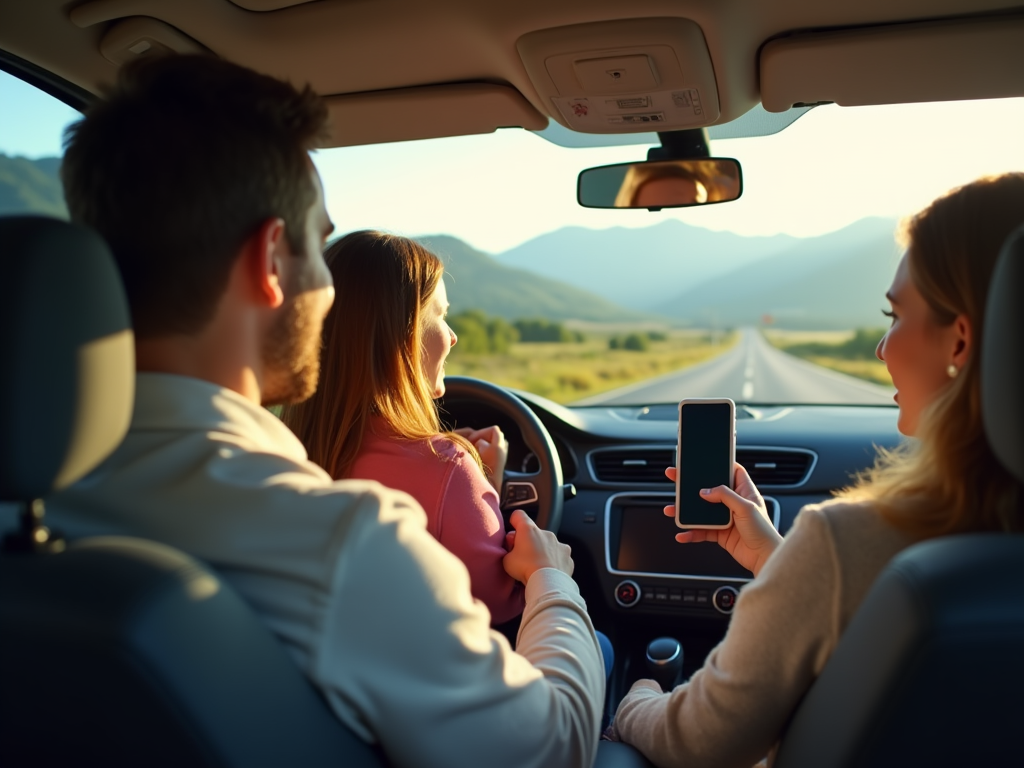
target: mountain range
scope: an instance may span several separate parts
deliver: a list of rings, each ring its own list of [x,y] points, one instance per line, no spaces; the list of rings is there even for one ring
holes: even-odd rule
[[[66,218],[68,214],[59,177],[60,158],[47,158],[32,160],[22,157],[9,157],[0,153],[0,214],[16,215],[34,213]]]
[[[454,237],[445,234],[415,238],[445,261],[446,286],[452,313],[478,308],[489,314],[510,320],[535,317],[556,320],[572,319],[603,322],[626,322],[656,319],[651,314],[625,308],[615,302],[564,282],[546,278],[527,270],[510,267]]]
[[[642,229],[618,227],[596,230],[573,226],[559,229],[532,239],[495,257],[502,263],[575,285],[638,311],[653,312],[681,292],[703,282],[786,250],[801,241],[786,235],[768,237],[744,237],[728,232],[717,232],[689,225],[677,220],[667,220],[653,226]]]
[[[669,301],[651,308],[656,312],[697,325],[755,325],[767,316],[779,327],[805,329],[843,329],[879,326],[886,322],[879,311],[887,305],[884,296],[891,282],[901,252],[894,238],[895,220],[867,217],[837,232],[799,241],[792,247],[682,291]]]
[[[838,329],[881,324],[879,311],[899,254],[893,236],[896,220],[868,217],[835,232],[807,239],[780,235],[769,237],[744,237],[728,232],[713,232],[672,219],[644,229],[611,228],[602,230],[567,227],[542,235],[497,256],[497,260],[584,288],[635,310],[651,313],[690,325],[734,326],[756,324],[768,314],[780,327]]]
[[[615,323],[660,321],[671,324],[723,327],[756,324],[767,316],[779,327],[818,329],[844,329],[882,324],[879,312],[899,254],[893,238],[895,220],[868,217],[836,232],[808,239],[789,236],[745,237],[728,232],[714,232],[671,219],[647,228],[614,227],[598,230],[572,226],[549,232],[497,255],[485,254],[453,236],[437,234],[417,238],[444,258],[453,313],[474,308],[511,320],[530,317]],[[59,177],[60,158],[30,159],[0,155],[0,214],[37,213],[67,217]]]

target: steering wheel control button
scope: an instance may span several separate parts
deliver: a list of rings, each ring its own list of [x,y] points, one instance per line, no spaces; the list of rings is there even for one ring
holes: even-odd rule
[[[534,503],[538,501],[538,496],[537,491],[533,483],[527,482],[510,482],[505,485],[504,494],[504,506],[519,505],[523,504]]]
[[[724,614],[731,614],[735,605],[738,596],[738,592],[736,588],[729,586],[723,586],[714,591],[712,600],[714,607],[720,612]]]
[[[630,580],[626,580],[619,583],[615,590],[614,596],[617,603],[624,608],[630,608],[637,604],[641,598],[641,591],[639,586],[634,582]]]

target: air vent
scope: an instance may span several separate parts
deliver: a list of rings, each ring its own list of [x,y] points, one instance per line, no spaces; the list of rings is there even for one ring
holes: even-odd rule
[[[806,480],[815,460],[815,455],[811,452],[795,449],[757,448],[737,448],[736,456],[737,462],[746,468],[757,487],[783,487],[800,485]]]
[[[665,449],[646,449],[598,450],[590,454],[591,467],[596,479],[601,482],[612,483],[634,483],[638,484],[669,483],[664,473],[665,468],[673,465],[675,458],[675,452],[673,448]]]
[[[644,448],[603,449],[594,451],[588,456],[594,476],[599,482],[622,484],[660,484],[671,485],[664,473],[665,468],[673,465],[675,460],[675,449]],[[745,467],[758,487],[773,488],[799,486],[805,482],[813,468],[816,458],[813,452],[800,449],[738,447],[736,453],[737,462]]]

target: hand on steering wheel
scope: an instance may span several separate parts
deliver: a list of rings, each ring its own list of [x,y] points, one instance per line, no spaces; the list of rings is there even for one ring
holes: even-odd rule
[[[558,454],[550,434],[534,412],[516,395],[491,383],[470,377],[445,376],[446,393],[438,403],[442,414],[454,404],[467,401],[488,406],[506,416],[516,424],[529,450],[538,458],[539,470],[533,473],[504,471],[499,496],[502,510],[508,512],[529,503],[537,502],[535,522],[542,529],[556,532],[560,523],[564,496],[562,469]]]
[[[476,449],[483,464],[485,473],[492,486],[501,493],[508,452],[508,444],[500,428],[495,425],[481,429],[474,429],[470,427],[464,427],[454,430],[455,433],[467,439]]]

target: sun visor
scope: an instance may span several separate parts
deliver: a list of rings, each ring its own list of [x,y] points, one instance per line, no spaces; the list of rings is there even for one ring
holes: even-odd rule
[[[592,23],[542,30],[526,34],[517,41],[517,47],[531,81],[550,108],[550,115],[565,127],[581,133],[610,134],[675,130],[708,126],[720,118],[720,107],[714,71],[702,29],[694,22],[679,18],[653,18]]]
[[[770,112],[782,112],[796,105],[829,102],[850,106],[1010,97],[1024,95],[1024,17],[978,18],[916,24],[905,24],[831,32],[801,33],[767,42],[760,55],[760,84],[763,107]]]
[[[513,87],[485,83],[466,83],[453,85],[431,86],[325,97],[330,116],[331,134],[325,146],[347,146],[490,133],[501,127],[519,127],[534,131],[543,129],[548,121]]]

